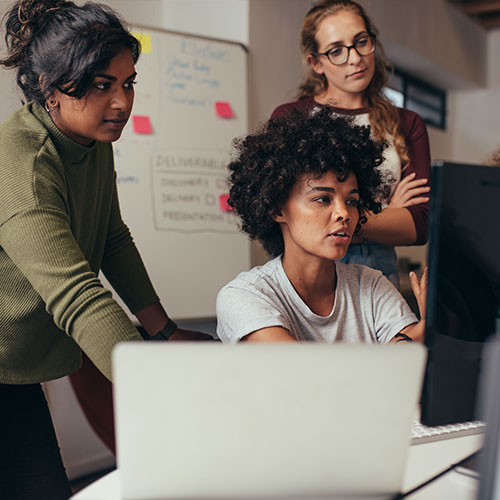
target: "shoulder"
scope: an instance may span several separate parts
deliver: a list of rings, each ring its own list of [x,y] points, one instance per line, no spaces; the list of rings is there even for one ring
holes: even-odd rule
[[[261,266],[257,266],[248,271],[242,272],[220,290],[217,298],[217,302],[228,300],[234,300],[236,295],[242,294],[267,295],[268,291],[278,285],[277,272],[278,274],[278,257]]]
[[[386,278],[380,270],[369,267],[365,265],[355,264],[346,264],[341,262],[337,262],[337,271],[339,278],[339,288],[358,298],[359,302],[374,301],[381,295],[388,294],[392,294],[392,291],[399,293],[392,283]]]
[[[5,155],[17,155],[27,153],[38,152],[42,147],[46,141],[49,135],[48,131],[32,112],[32,103],[27,103],[21,108],[11,113],[5,122],[0,125],[0,145],[1,147],[0,154]]]
[[[413,111],[403,108],[398,108],[400,119],[400,125],[402,130],[405,135],[410,135],[416,133],[421,132],[426,130],[426,126],[424,121],[421,116],[417,113]]]
[[[22,108],[12,113],[5,122],[0,125],[0,175],[2,179],[1,191],[2,197],[9,201],[8,213],[22,209],[25,203],[31,204],[36,198],[35,191],[38,179],[45,176],[47,169],[52,170],[59,164],[56,150],[50,139],[48,130],[44,126],[31,111],[30,102]]]
[[[381,271],[361,264],[348,264],[338,261],[337,260],[336,265],[337,272],[346,281],[360,283],[376,283],[383,275]]]
[[[314,99],[311,97],[300,100],[286,103],[279,106],[273,111],[271,115],[270,119],[286,116],[294,110],[306,112],[310,111],[314,107],[315,103]]]

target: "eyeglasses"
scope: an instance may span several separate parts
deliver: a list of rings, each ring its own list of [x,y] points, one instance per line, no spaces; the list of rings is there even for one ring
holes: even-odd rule
[[[371,34],[366,34],[357,39],[351,46],[339,45],[325,52],[312,54],[314,56],[318,56],[325,55],[333,65],[343,65],[348,61],[351,49],[355,50],[359,56],[366,56],[372,54],[375,50],[375,35]]]

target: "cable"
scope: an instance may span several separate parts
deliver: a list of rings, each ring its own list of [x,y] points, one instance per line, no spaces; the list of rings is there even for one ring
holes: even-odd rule
[[[448,468],[432,477],[419,485],[408,491],[404,493],[398,493],[390,498],[389,500],[399,500],[409,496],[451,471],[457,467],[461,466],[469,460],[476,457],[482,450],[482,448],[456,463],[449,466]]]

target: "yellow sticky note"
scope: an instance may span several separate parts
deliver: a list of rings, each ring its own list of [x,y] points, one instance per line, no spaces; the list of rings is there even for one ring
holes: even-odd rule
[[[133,32],[133,34],[139,41],[141,43],[142,53],[151,53],[152,51],[152,42],[151,35],[143,33],[137,32]]]

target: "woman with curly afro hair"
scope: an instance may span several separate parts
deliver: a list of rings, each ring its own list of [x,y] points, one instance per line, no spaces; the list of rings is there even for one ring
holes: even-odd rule
[[[256,341],[295,341],[299,340],[365,342],[391,342],[423,340],[426,278],[419,280],[412,272],[410,280],[420,308],[422,318],[419,322],[399,292],[381,272],[365,266],[340,262],[346,253],[352,238],[366,220],[365,211],[379,213],[386,186],[377,167],[383,160],[384,145],[371,139],[369,127],[356,125],[343,117],[333,118],[327,109],[311,114],[294,111],[288,116],[271,120],[255,133],[235,142],[236,153],[230,165],[230,204],[241,220],[241,227],[251,238],[259,240],[273,259],[264,265],[240,274],[220,291],[217,300],[218,334],[223,342]]]

